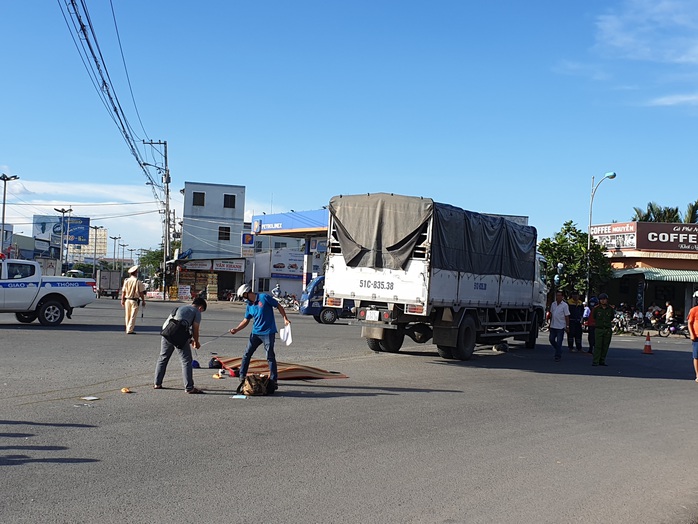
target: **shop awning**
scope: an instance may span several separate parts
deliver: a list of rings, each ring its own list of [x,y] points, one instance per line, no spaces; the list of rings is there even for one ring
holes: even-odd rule
[[[632,269],[613,270],[613,278],[619,278],[630,275],[644,275],[645,280],[656,281],[683,282],[698,283],[698,271],[690,270],[656,269],[657,268],[630,268]]]

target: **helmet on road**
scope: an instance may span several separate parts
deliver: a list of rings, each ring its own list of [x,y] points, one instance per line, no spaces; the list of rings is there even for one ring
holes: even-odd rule
[[[238,297],[242,299],[246,299],[248,297],[244,296],[251,291],[251,286],[247,284],[243,284],[238,288],[237,293],[236,293]]]

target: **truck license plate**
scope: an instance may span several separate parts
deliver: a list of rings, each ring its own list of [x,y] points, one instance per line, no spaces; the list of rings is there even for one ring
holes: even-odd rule
[[[379,311],[375,310],[368,310],[366,313],[366,320],[371,321],[379,321]]]

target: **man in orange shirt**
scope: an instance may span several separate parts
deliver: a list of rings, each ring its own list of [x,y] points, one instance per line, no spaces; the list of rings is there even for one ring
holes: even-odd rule
[[[698,291],[693,294],[694,302],[694,307],[690,310],[687,323],[692,343],[692,349],[694,368],[696,375],[695,381],[698,382]]]

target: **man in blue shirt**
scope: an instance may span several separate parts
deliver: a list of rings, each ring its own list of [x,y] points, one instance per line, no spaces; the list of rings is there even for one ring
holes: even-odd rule
[[[277,330],[274,315],[274,308],[278,309],[286,325],[290,324],[284,308],[270,295],[252,292],[249,285],[242,285],[238,291],[238,295],[247,302],[245,317],[236,328],[230,330],[230,334],[235,334],[245,328],[253,320],[252,332],[242,359],[239,375],[241,381],[245,379],[252,355],[263,342],[270,370],[271,389],[272,393],[277,387],[278,373],[276,359],[274,351],[275,337]]]

